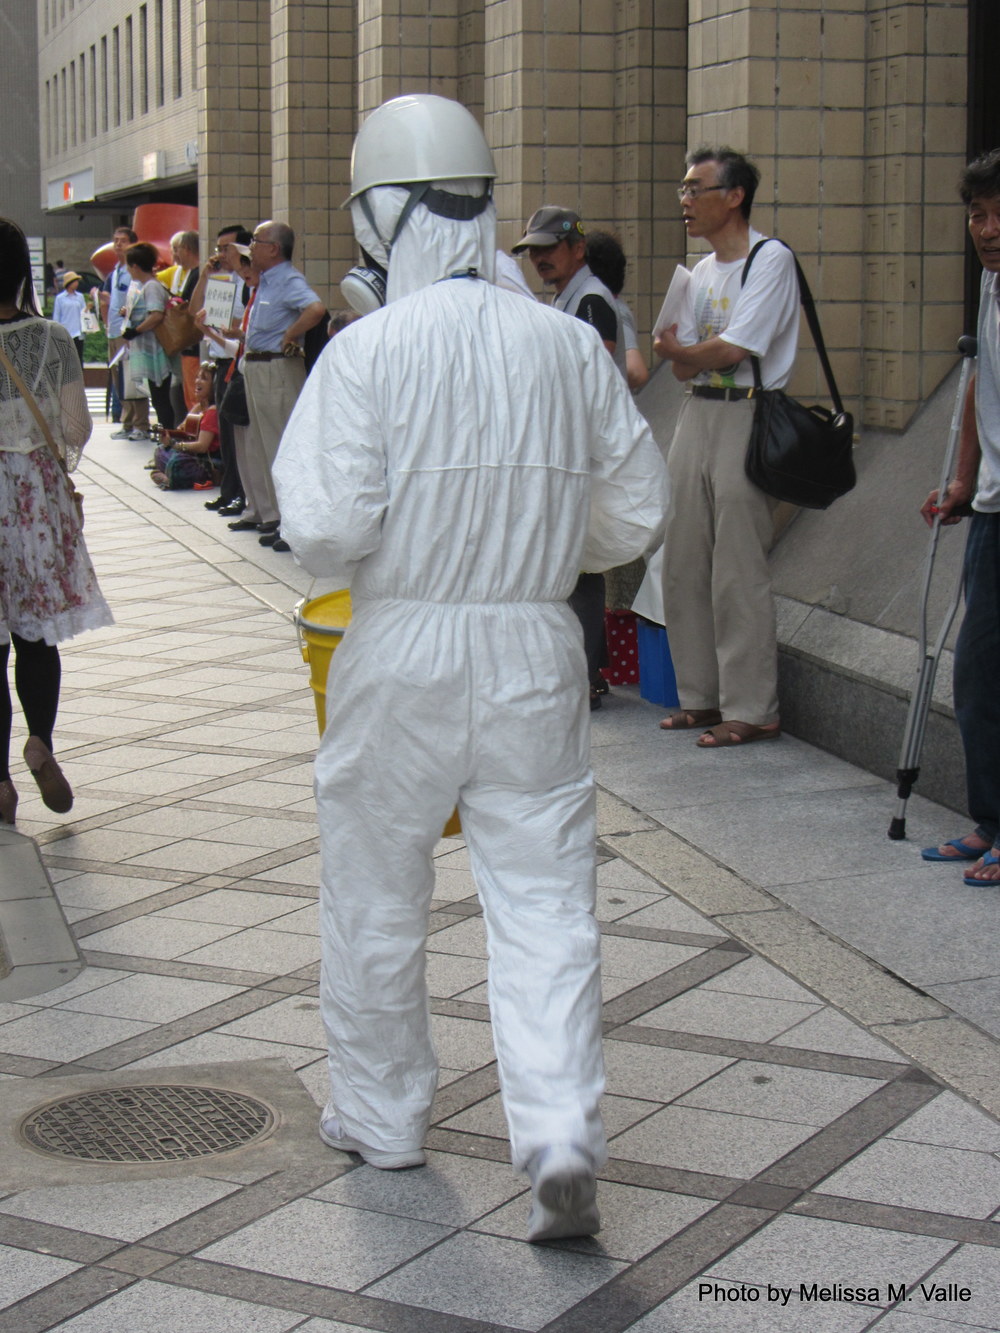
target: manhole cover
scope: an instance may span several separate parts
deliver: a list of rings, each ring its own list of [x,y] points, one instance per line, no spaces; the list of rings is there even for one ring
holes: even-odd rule
[[[110,1088],[62,1099],[32,1112],[21,1124],[21,1134],[28,1143],[43,1152],[69,1158],[105,1162],[159,1162],[189,1159],[225,1152],[244,1145],[268,1131],[275,1121],[268,1106],[246,1095],[215,1088],[169,1085]]]

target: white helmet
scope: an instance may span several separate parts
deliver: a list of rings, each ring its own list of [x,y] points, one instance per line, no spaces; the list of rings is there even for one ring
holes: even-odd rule
[[[493,180],[496,175],[493,159],[482,130],[472,114],[458,102],[432,94],[410,94],[394,98],[375,109],[362,125],[356,137],[351,160],[351,193],[347,202],[374,186],[479,178]]]

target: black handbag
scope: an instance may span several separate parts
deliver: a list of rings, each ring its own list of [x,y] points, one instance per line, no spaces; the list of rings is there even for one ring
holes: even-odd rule
[[[830,365],[809,286],[799,264],[795,258],[800,300],[823,368],[834,410],[815,405],[805,406],[778,389],[763,389],[758,358],[752,355],[754,418],[745,461],[746,475],[753,484],[773,498],[807,508],[824,509],[856,485],[856,475],[852,457],[854,426],[852,414],[845,412]],[[744,284],[752,261],[765,241],[758,242],[748,256],[741,278]]]

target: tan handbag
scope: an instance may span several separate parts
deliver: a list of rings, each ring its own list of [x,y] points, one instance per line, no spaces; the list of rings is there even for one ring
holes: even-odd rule
[[[56,444],[49,425],[34,397],[1,345],[0,347],[0,362],[8,372],[19,394],[33,415],[43,435],[50,450],[58,464],[78,514],[81,528],[84,522],[83,505],[83,495],[76,488],[66,466],[65,461]]]
[[[168,356],[172,357],[186,348],[199,343],[202,335],[189,312],[188,302],[172,297],[164,311],[164,318],[153,330],[159,342]]]

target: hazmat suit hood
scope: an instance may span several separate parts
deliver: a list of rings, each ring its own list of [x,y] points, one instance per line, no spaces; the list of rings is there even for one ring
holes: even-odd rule
[[[369,188],[364,194],[375,221],[374,228],[358,197],[350,203],[355,234],[361,248],[387,270],[387,304],[441,281],[474,268],[483,280],[495,281],[496,213],[492,198],[478,216],[470,220],[453,219],[430,211],[426,204],[418,203],[405,221],[396,241],[388,248],[410,194],[409,186],[387,185]],[[433,188],[456,196],[480,197],[490,187],[486,178],[432,181]]]

